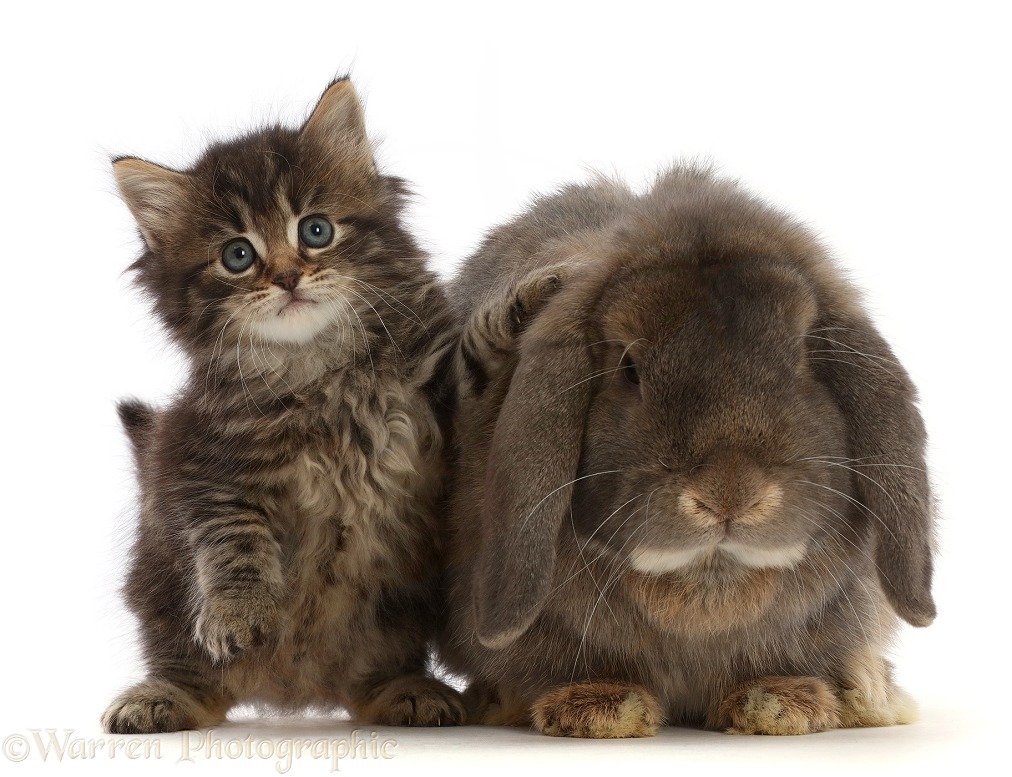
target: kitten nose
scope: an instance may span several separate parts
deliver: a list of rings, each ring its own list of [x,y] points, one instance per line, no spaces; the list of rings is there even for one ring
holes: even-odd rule
[[[272,283],[279,286],[287,291],[292,292],[298,284],[302,274],[299,270],[293,269],[285,272],[276,274],[272,279]]]

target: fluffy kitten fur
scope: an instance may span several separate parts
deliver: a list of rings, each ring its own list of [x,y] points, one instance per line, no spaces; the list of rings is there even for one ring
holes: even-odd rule
[[[281,708],[344,706],[359,722],[430,725],[460,722],[462,710],[457,693],[426,675],[427,645],[435,630],[439,547],[436,511],[444,470],[442,424],[450,407],[442,393],[454,326],[443,292],[399,219],[405,188],[400,180],[377,173],[356,94],[347,79],[332,83],[301,130],[272,128],[211,147],[191,169],[179,173],[130,157],[113,164],[119,188],[140,227],[147,249],[131,268],[168,331],[190,358],[189,380],[171,406],[157,412],[137,401],[121,402],[120,415],[134,445],[142,495],[140,525],[126,587],[126,600],[138,618],[148,678],[117,697],[102,718],[106,730],[116,733],[159,732],[216,725],[234,704],[251,702]],[[328,244],[311,248],[302,235],[308,216],[323,217],[334,233]],[[235,272],[253,251],[253,265]]]

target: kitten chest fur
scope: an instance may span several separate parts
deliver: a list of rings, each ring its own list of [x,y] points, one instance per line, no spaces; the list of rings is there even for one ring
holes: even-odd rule
[[[286,616],[274,644],[264,648],[262,656],[236,662],[234,669],[243,675],[243,684],[259,687],[264,701],[295,706],[333,694],[333,678],[363,679],[376,654],[389,650],[389,635],[374,627],[382,616],[383,600],[395,590],[421,582],[436,553],[433,508],[440,480],[440,433],[426,401],[400,376],[365,374],[360,370],[339,370],[320,386],[302,396],[296,413],[300,443],[287,440],[293,455],[271,477],[264,505],[277,524],[287,593],[282,609]]]

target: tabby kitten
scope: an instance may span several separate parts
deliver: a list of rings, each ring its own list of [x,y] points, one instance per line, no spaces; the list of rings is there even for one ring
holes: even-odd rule
[[[457,693],[426,674],[427,650],[437,624],[439,535],[436,509],[445,468],[441,433],[449,403],[443,393],[455,338],[452,316],[440,286],[400,221],[404,183],[376,171],[359,102],[349,80],[331,84],[301,130],[272,128],[211,147],[191,169],[180,173],[131,157],[114,161],[116,182],[139,227],[147,248],[131,268],[164,325],[189,358],[189,379],[174,402],[158,412],[135,400],[121,403],[118,410],[134,446],[142,499],[139,532],[125,591],[128,604],[138,618],[149,677],[117,698],[102,717],[109,733],[161,732],[216,725],[236,703],[265,704],[277,708],[344,707],[361,723],[433,725],[460,723],[463,712]]]

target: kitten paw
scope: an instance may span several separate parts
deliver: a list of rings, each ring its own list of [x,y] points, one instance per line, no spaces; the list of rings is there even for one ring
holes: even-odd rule
[[[167,682],[161,681],[149,681],[135,686],[122,694],[111,704],[102,717],[102,727],[109,734],[144,734],[161,733],[214,726],[224,720],[225,704],[219,700],[209,699],[203,704],[185,691]]]
[[[709,721],[712,727],[726,729],[730,734],[801,735],[837,728],[841,725],[840,702],[827,682],[816,677],[767,677],[740,686],[722,702]]]
[[[229,661],[245,650],[264,643],[268,637],[275,633],[280,620],[280,614],[274,600],[266,597],[212,597],[205,600],[197,620],[195,631],[196,640],[204,646],[215,662]]]
[[[643,687],[631,683],[599,681],[587,681],[558,688],[543,695],[533,704],[533,722],[536,729],[547,735],[605,739],[655,736],[663,721],[663,714],[658,700]]]
[[[513,303],[510,310],[511,318],[510,325],[511,333],[515,336],[525,329],[529,322],[561,287],[563,283],[564,267],[556,265],[530,274],[523,279],[516,288]]]
[[[468,686],[462,696],[466,712],[466,720],[471,724],[499,726],[531,727],[530,706],[518,698],[508,695],[504,698],[497,687],[486,685],[479,681],[475,681]]]
[[[429,727],[436,726],[455,726],[464,723],[465,715],[463,700],[458,692],[437,680],[422,676],[405,676],[386,683],[373,695],[368,703],[363,705],[355,717],[361,721],[380,725]]]

